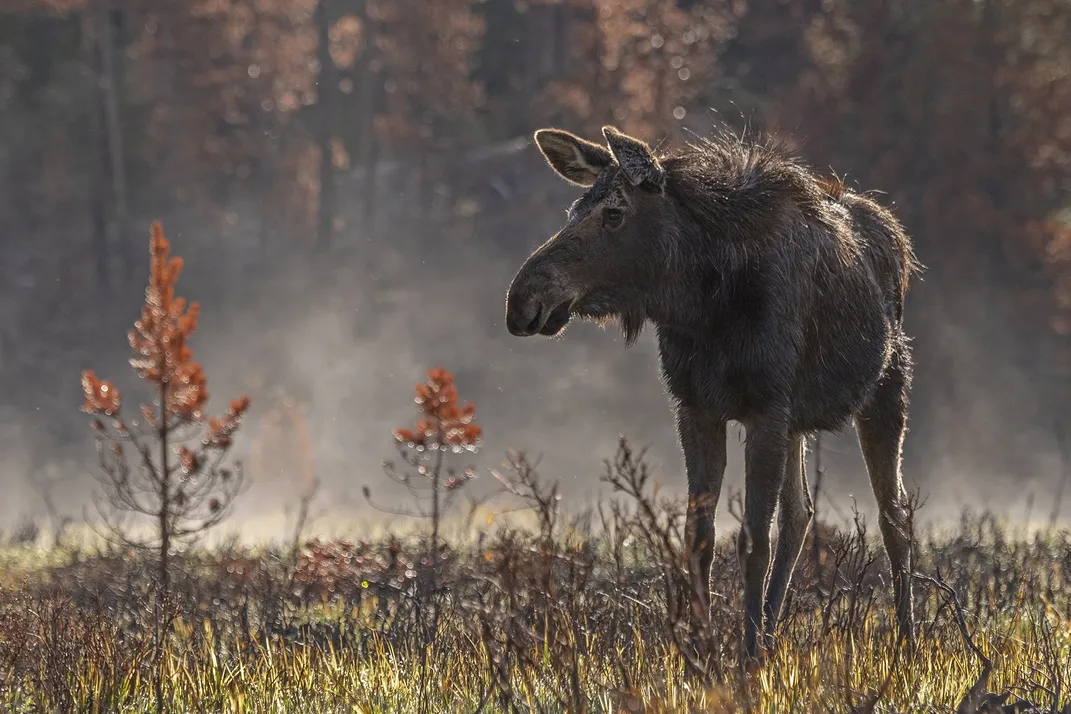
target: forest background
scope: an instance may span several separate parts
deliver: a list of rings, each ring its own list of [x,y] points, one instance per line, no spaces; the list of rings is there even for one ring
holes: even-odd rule
[[[476,464],[495,465],[507,447],[527,448],[570,497],[589,498],[600,488],[596,475],[622,433],[645,445],[662,484],[678,492],[684,483],[671,414],[657,375],[650,333],[627,353],[616,334],[574,325],[564,341],[513,339],[503,325],[505,287],[525,256],[556,230],[575,191],[545,168],[529,137],[538,126],[557,125],[594,138],[606,122],[656,143],[677,144],[723,123],[738,131],[771,130],[785,137],[814,166],[880,195],[905,223],[927,270],[911,291],[907,318],[918,362],[905,472],[930,500],[920,518],[968,505],[1045,519],[1068,464],[1062,446],[1071,364],[1071,5],[1065,0],[6,0],[0,4],[0,484],[0,520],[53,511],[76,516],[94,484],[91,436],[78,409],[83,368],[121,376],[127,355],[123,337],[142,303],[149,222],[160,219],[186,265],[182,293],[208,306],[194,344],[216,394],[249,393],[254,403],[236,447],[253,485],[234,515],[247,529],[275,529],[271,518],[316,478],[329,514],[347,518],[363,512],[362,485],[382,482],[381,460],[393,452],[390,429],[409,418],[411,388],[431,365],[450,368],[465,396],[479,405],[486,442]],[[854,494],[865,512],[872,501],[851,431],[823,443],[830,506],[847,514]],[[728,484],[740,484],[740,452],[734,434]]]

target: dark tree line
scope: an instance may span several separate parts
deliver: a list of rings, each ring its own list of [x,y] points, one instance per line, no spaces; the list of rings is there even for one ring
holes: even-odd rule
[[[465,197],[467,157],[551,122],[591,133],[610,121],[655,142],[681,140],[719,120],[789,133],[812,164],[846,174],[849,184],[883,191],[913,233],[928,273],[911,298],[919,336],[919,378],[934,405],[913,422],[923,432],[930,416],[970,403],[982,428],[988,413],[981,397],[946,379],[953,341],[966,340],[972,364],[961,365],[981,383],[1003,380],[1002,365],[1014,363],[1032,388],[1011,401],[1025,418],[1060,410],[1068,395],[1071,288],[1071,7],[1066,0],[302,0],[4,0],[0,13],[0,403],[25,403],[20,371],[77,373],[59,362],[83,364],[94,333],[123,323],[95,305],[125,305],[137,284],[144,224],[173,214],[212,228],[212,242],[189,250],[238,255],[252,246],[267,265],[274,255],[376,263],[404,236],[417,236],[414,250],[447,251],[461,240],[481,241],[491,226],[522,225],[538,200],[519,207],[517,195],[538,194],[549,177],[535,173],[477,207]]]

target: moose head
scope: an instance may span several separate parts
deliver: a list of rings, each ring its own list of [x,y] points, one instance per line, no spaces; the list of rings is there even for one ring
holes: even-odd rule
[[[627,135],[608,125],[601,129],[607,146],[598,145],[561,129],[541,129],[534,133],[535,142],[552,169],[568,182],[588,189],[568,208],[565,226],[530,255],[513,279],[507,295],[506,326],[514,336],[558,335],[573,316],[598,320],[619,319],[628,341],[636,339],[647,316],[647,298],[665,267],[666,244],[662,237],[672,222],[673,205],[666,197],[667,173],[658,157],[644,141]]]

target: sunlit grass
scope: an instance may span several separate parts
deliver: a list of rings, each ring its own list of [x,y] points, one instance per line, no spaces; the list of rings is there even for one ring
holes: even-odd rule
[[[613,561],[614,539],[561,527],[551,547],[559,564],[552,582],[542,580],[543,540],[490,538],[480,544],[459,540],[439,574],[448,586],[438,627],[426,632],[429,599],[398,573],[411,573],[426,550],[420,540],[362,545],[362,549],[307,542],[307,554],[324,547],[332,554],[297,581],[288,580],[291,566],[278,548],[201,549],[176,560],[179,614],[162,656],[163,679],[173,712],[513,712],[839,712],[869,711],[864,705],[877,696],[876,712],[955,712],[983,671],[943,592],[921,580],[915,585],[919,641],[912,652],[896,645],[885,569],[863,538],[833,539],[820,582],[807,550],[777,647],[764,666],[745,676],[737,666],[740,595],[731,539],[727,533],[716,558],[716,676],[709,682],[686,678],[686,660],[664,625],[667,611],[659,568],[650,549],[629,544],[620,571]],[[0,712],[155,712],[150,562],[125,552],[0,548]],[[993,520],[964,518],[959,528],[921,538],[918,572],[938,575],[958,592],[966,630],[993,667],[983,691],[1031,700],[1040,714],[1055,714],[1071,703],[1071,544],[1066,533],[1014,536]],[[501,635],[510,626],[523,631],[508,649],[486,633]],[[587,576],[570,581],[573,558],[586,564]],[[388,550],[401,559],[396,567],[384,565]],[[985,710],[963,709],[960,714],[990,714]]]
[[[810,639],[803,623],[787,634],[790,640],[761,670],[746,678],[733,673],[713,686],[698,686],[682,677],[683,663],[674,649],[637,640],[619,649],[594,639],[579,658],[579,679],[591,712],[742,711],[748,702],[754,712],[847,711],[849,699],[859,703],[888,683],[876,712],[953,711],[978,676],[980,666],[953,625],[942,625],[923,640],[913,655],[897,654],[883,613],[875,613],[853,633],[831,632]],[[419,655],[401,656],[382,641],[375,641],[362,652],[319,645],[244,642],[236,637],[216,639],[210,630],[194,639],[192,627],[180,622],[163,663],[175,712],[415,712],[472,713],[488,693],[483,651],[448,621],[421,664]],[[64,688],[74,711],[149,711],[153,708],[147,684],[150,650],[116,653],[123,643],[104,640],[100,652],[84,652],[60,679],[41,676],[51,689],[25,682],[3,689],[9,711],[38,711],[56,698],[56,688]],[[1071,638],[1066,620],[1055,627],[1054,652],[1041,652],[1041,643],[1030,638],[1024,618],[1045,616],[1042,612],[1017,617],[1011,612],[1005,621],[989,623],[976,637],[979,645],[995,661],[991,687],[1000,692],[1037,679],[1037,663],[1054,656],[1066,666],[1071,660]],[[555,701],[561,674],[538,665],[540,653],[532,652],[536,666],[530,671],[514,671],[519,697],[537,711]],[[117,669],[117,661],[131,666]]]

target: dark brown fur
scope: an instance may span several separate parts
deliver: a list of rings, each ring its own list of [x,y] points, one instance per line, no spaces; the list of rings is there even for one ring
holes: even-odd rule
[[[552,167],[567,180],[589,188],[571,207],[566,225],[527,259],[509,287],[505,320],[512,335],[559,334],[571,318],[618,319],[628,345],[635,341],[647,321],[655,326],[664,382],[674,402],[689,484],[689,552],[705,597],[714,542],[714,519],[726,462],[726,425],[731,419],[745,425],[745,523],[738,544],[745,593],[744,650],[752,658],[771,644],[782,604],[813,513],[804,468],[805,438],[815,432],[841,428],[853,419],[879,506],[881,533],[892,564],[901,636],[913,638],[909,540],[900,462],[907,417],[911,367],[910,346],[903,330],[903,307],[910,276],[917,269],[909,239],[894,216],[869,198],[851,192],[838,180],[821,180],[775,143],[746,142],[724,134],[657,157],[644,142],[605,126],[606,148],[557,129],[536,132],[536,142]],[[779,534],[771,568],[771,526],[779,502]]]

